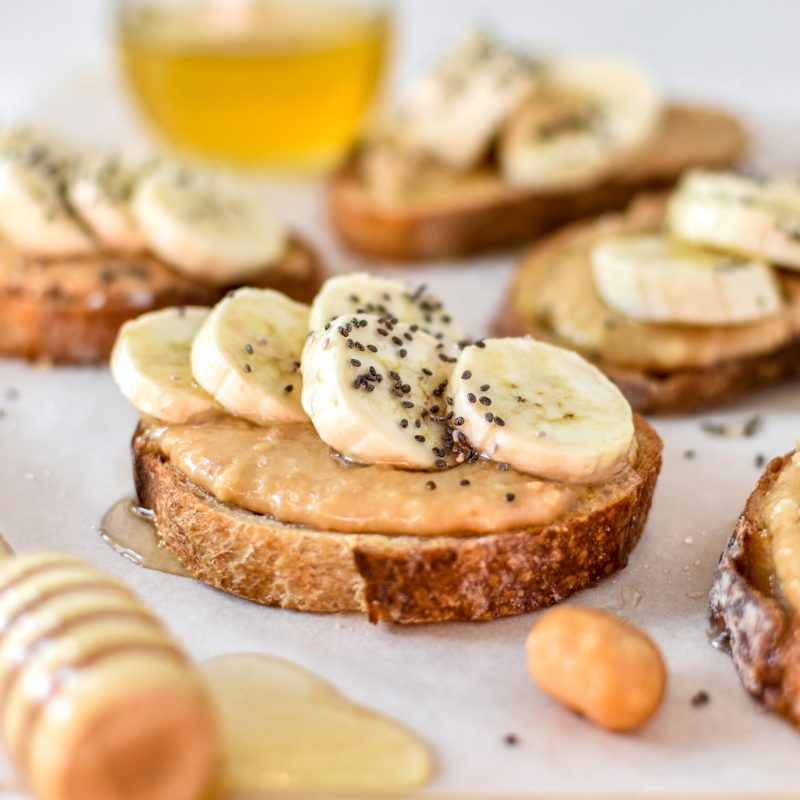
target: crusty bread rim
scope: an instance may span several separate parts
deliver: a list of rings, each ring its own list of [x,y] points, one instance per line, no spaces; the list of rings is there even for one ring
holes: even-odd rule
[[[767,526],[763,514],[763,505],[778,476],[794,453],[770,461],[749,498],[735,530],[723,551],[709,596],[712,629],[721,644],[729,648],[732,659],[745,689],[767,708],[783,716],[796,726],[800,728],[800,621],[796,612],[790,612],[775,598],[764,593],[755,585],[751,577],[754,559],[759,557],[757,549],[764,547],[763,533]]]
[[[389,260],[414,261],[459,257],[515,247],[530,241],[570,221],[625,206],[638,191],[668,187],[673,184],[681,172],[690,167],[726,168],[741,159],[747,149],[748,137],[739,120],[723,111],[705,106],[669,105],[665,114],[693,119],[695,125],[726,127],[725,136],[714,136],[713,147],[704,146],[700,155],[696,152],[677,160],[670,169],[661,164],[655,169],[623,174],[581,191],[541,193],[517,189],[498,180],[496,189],[489,197],[456,190],[448,203],[428,203],[419,207],[380,204],[364,192],[357,173],[358,151],[332,176],[327,193],[328,215],[333,228],[344,243],[359,252]]]
[[[636,431],[639,448],[634,468],[640,477],[627,494],[579,516],[574,515],[547,526],[471,537],[422,537],[324,532],[287,524],[217,501],[164,459],[151,440],[138,429],[132,443],[135,482],[141,504],[155,512],[159,532],[168,547],[195,578],[229,592],[264,604],[318,612],[363,611],[374,622],[418,623],[451,620],[485,620],[535,610],[558,601],[623,567],[645,524],[661,462],[662,441],[648,423],[637,415]]]
[[[624,366],[593,357],[584,351],[583,356],[600,368],[622,391],[633,408],[640,413],[657,415],[695,412],[730,402],[753,391],[782,383],[800,376],[800,334],[789,339],[777,349],[763,353],[725,359],[707,366],[668,370],[648,370]],[[531,246],[520,259],[504,300],[490,324],[491,334],[498,336],[514,336],[529,335],[569,349],[576,349],[572,343],[563,339],[538,321],[523,319],[515,309],[514,298],[519,293],[517,277],[529,259],[539,253],[555,250],[578,234],[584,233],[603,220],[604,215],[570,223]],[[635,209],[638,204],[665,197],[666,193],[642,192],[631,201],[627,209]]]
[[[800,376],[800,336],[794,336],[779,348],[768,353],[746,356],[736,359],[726,359],[705,367],[688,368],[669,371],[649,371],[619,366],[602,360],[589,359],[619,387],[633,408],[640,413],[660,415],[696,412],[731,402],[749,393],[785,382]],[[496,316],[490,328],[493,334],[499,336],[513,336],[528,335],[571,349],[572,345],[540,325],[522,321],[507,301]]]

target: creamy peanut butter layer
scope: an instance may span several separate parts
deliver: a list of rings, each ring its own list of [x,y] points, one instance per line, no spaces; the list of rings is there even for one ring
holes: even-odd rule
[[[156,297],[168,297],[171,292],[184,297],[196,287],[196,282],[179,275],[151,256],[143,254],[132,255],[105,253],[42,259],[25,256],[0,239],[0,294],[21,294],[30,299],[76,303],[89,308],[99,308],[104,306],[149,307]]]
[[[625,463],[616,475],[598,486],[570,485],[540,479],[494,462],[482,460],[437,471],[411,471],[384,466],[348,464],[323,443],[308,422],[259,428],[241,419],[224,416],[193,424],[162,426],[146,423],[146,432],[170,464],[219,500],[284,522],[330,531],[416,535],[477,535],[551,524],[602,498],[607,502],[630,491],[640,478],[632,467]]]
[[[21,294],[30,299],[76,303],[89,309],[104,307],[150,307],[157,297],[167,302],[173,294],[177,302],[185,304],[188,298],[196,297],[196,302],[205,304],[208,300],[209,287],[171,268],[154,256],[145,253],[131,254],[99,252],[88,255],[41,258],[26,256],[0,238],[0,294]],[[312,277],[313,265],[306,249],[290,245],[276,266],[275,275],[283,279],[302,280]],[[264,275],[269,276],[269,270],[265,266]]]
[[[777,593],[795,610],[800,610],[800,453],[796,453],[787,461],[764,500],[764,516],[771,545],[773,566],[779,584]]]
[[[519,318],[547,332],[556,342],[572,348],[591,359],[619,366],[656,371],[706,367],[721,361],[773,352],[800,333],[800,276],[784,270],[778,271],[784,303],[776,315],[752,323],[710,327],[639,322],[613,310],[602,301],[595,287],[591,264],[591,249],[605,238],[618,235],[658,232],[663,228],[664,201],[653,198],[636,204],[627,214],[610,216],[579,230],[569,230],[533,251],[522,265],[515,285],[514,310]]]

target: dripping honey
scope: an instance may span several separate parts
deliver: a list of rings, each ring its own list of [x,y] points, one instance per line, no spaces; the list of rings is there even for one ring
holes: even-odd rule
[[[241,797],[268,797],[264,792],[284,789],[347,792],[382,792],[418,788],[430,778],[433,766],[431,754],[421,740],[399,723],[348,699],[324,679],[284,659],[254,654],[243,654],[218,657],[200,665],[218,715],[222,745],[222,764],[213,800]]]

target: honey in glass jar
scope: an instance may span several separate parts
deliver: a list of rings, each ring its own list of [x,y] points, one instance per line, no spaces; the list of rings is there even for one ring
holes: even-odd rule
[[[123,70],[141,109],[154,128],[177,149],[241,164],[294,169],[312,169],[333,164],[352,142],[376,94],[385,63],[390,35],[390,9],[384,0],[138,0],[123,0],[120,5],[118,35]]]

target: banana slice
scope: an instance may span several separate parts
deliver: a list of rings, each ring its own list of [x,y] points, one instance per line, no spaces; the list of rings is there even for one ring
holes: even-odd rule
[[[455,357],[453,349],[412,325],[397,322],[394,318],[365,314],[342,315],[310,335],[303,352],[301,369],[303,377],[302,404],[322,440],[347,457],[358,462],[422,469],[441,468],[452,462],[451,448],[452,440],[446,426],[449,411],[445,395]]]
[[[495,461],[507,463],[519,470],[548,479],[576,483],[598,482],[605,479],[625,462],[634,437],[632,412],[621,392],[596,368],[574,353],[527,337],[490,340],[464,348],[453,372],[454,424],[474,448]]]
[[[88,253],[96,249],[95,242],[70,208],[66,196],[66,183],[76,160],[61,142],[29,129],[18,129],[5,133],[0,140],[0,232],[24,253],[43,256],[65,256]]]
[[[513,51],[481,32],[476,32],[469,37],[430,74],[421,80],[412,90],[401,110],[393,132],[407,148],[429,155],[454,168],[467,169],[481,158],[505,119],[536,87],[540,65],[529,57]]]
[[[208,309],[192,307],[170,308],[144,314],[124,324],[119,333],[111,357],[111,372],[123,395],[142,413],[170,423],[187,422],[203,414],[218,409],[213,399],[193,379],[190,366],[191,345],[194,338],[208,314]]]
[[[775,314],[782,304],[779,286],[772,269],[763,262],[744,259],[698,248],[661,235],[641,235],[607,239],[593,248],[591,258],[596,289],[607,305],[633,319],[657,323],[672,323],[694,325],[731,325],[755,321]]]
[[[760,181],[729,173],[694,171],[685,176],[670,199],[667,216],[669,229],[677,236],[692,243],[714,247],[745,256],[768,261],[789,268],[800,269],[800,183],[787,180]]]
[[[213,308],[195,337],[191,353],[191,367],[194,378],[219,404],[232,414],[262,425],[272,422],[290,422],[306,420],[300,401],[301,388],[300,359],[308,329],[308,307],[272,290],[245,288],[231,293]]]
[[[221,285],[243,282],[270,267],[285,251],[287,240],[285,228],[250,187],[218,173],[188,169],[174,164],[164,164],[149,172],[135,188],[132,207],[135,218],[149,247],[160,257],[185,273],[211,283]]]
[[[546,74],[541,90],[528,100],[511,120],[501,135],[499,150],[501,169],[506,180],[516,186],[543,191],[580,188],[594,184],[616,170],[651,138],[658,124],[662,106],[660,96],[650,79],[635,65],[620,59],[597,57],[579,57],[552,62]]]
[[[140,252],[146,249],[146,243],[131,210],[131,201],[136,183],[147,168],[147,164],[122,157],[94,156],[82,159],[69,184],[69,198],[74,208],[104,246],[116,252]]]
[[[364,273],[351,273],[327,279],[311,304],[309,325],[311,330],[317,330],[338,316],[349,314],[364,314],[389,315],[408,325],[415,324],[439,340],[452,342],[465,340],[466,336],[464,329],[449,314],[438,299],[426,291],[424,284],[414,288],[405,283]]]

